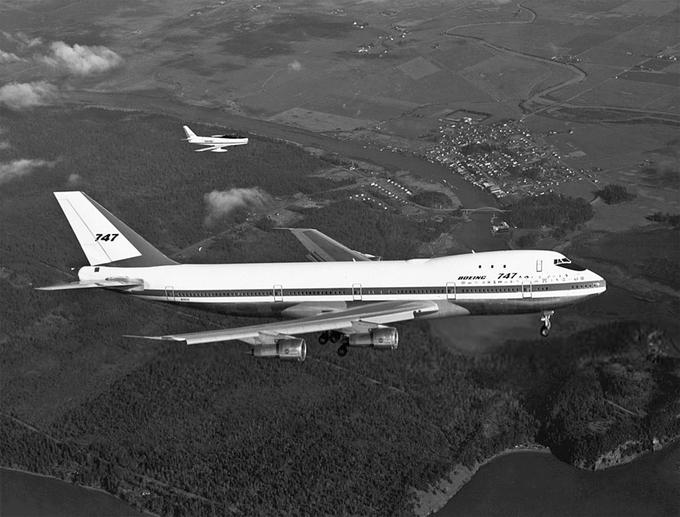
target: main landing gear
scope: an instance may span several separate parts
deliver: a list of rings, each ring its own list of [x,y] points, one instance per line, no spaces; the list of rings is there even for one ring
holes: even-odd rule
[[[554,310],[542,311],[541,320],[543,324],[542,325],[540,331],[541,336],[546,337],[548,336],[551,328],[551,318],[555,311]]]
[[[330,341],[333,345],[334,344],[341,340],[345,336],[340,332],[336,331],[325,331],[320,334],[318,338],[319,344],[324,345]]]
[[[340,332],[336,331],[324,331],[319,335],[318,340],[321,345],[324,345],[330,342],[333,344],[340,342],[341,343],[337,350],[337,354],[342,357],[346,356],[348,352],[349,345],[348,340],[346,336]]]

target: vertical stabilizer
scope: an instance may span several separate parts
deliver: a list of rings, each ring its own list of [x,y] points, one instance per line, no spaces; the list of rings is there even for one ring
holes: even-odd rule
[[[197,136],[188,126],[184,125],[183,128],[188,140],[196,137]]]
[[[55,192],[54,194],[62,209],[82,249],[91,265],[109,264],[124,267],[139,267],[176,264],[108,211],[81,191]]]

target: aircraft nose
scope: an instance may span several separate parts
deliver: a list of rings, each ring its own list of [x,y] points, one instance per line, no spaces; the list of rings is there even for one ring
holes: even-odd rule
[[[591,271],[591,274],[598,290],[598,293],[601,293],[605,292],[607,288],[606,281],[603,277]]]

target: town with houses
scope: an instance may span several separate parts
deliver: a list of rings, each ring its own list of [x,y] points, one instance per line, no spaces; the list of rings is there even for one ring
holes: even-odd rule
[[[582,178],[592,179],[589,171],[573,168],[565,164],[556,149],[531,133],[520,120],[504,120],[489,124],[480,124],[472,117],[464,116],[456,119],[448,118],[442,119],[437,142],[426,154],[429,160],[443,164],[478,187],[486,190],[499,199],[509,196],[539,195],[553,190],[562,183]]]

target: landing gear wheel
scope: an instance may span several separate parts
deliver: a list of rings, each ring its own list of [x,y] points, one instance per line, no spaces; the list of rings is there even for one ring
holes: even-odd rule
[[[551,318],[554,313],[553,309],[548,311],[543,311],[541,318],[542,324],[540,331],[541,336],[546,337],[548,336],[551,328]]]
[[[331,343],[335,344],[343,338],[343,334],[340,332],[335,331],[331,331],[330,334],[330,339]]]
[[[347,344],[343,344],[339,346],[337,350],[337,354],[341,357],[343,357],[347,355],[348,351],[348,346]]]
[[[329,342],[330,337],[328,332],[323,332],[318,336],[318,340],[319,344],[324,345]]]

